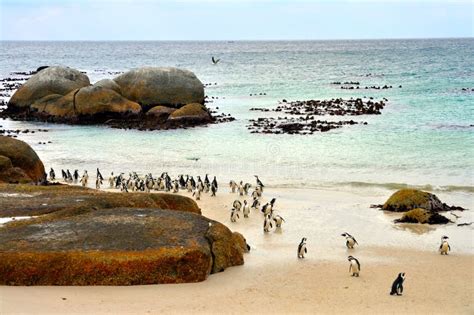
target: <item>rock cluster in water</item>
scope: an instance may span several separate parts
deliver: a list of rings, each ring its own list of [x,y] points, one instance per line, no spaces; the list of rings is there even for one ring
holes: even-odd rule
[[[246,127],[253,133],[282,134],[312,134],[316,132],[326,132],[330,130],[340,128],[345,125],[367,124],[367,122],[359,122],[352,120],[338,121],[324,120],[318,119],[318,116],[348,116],[371,115],[376,115],[380,114],[386,103],[386,99],[378,101],[368,100],[364,100],[360,98],[354,99],[348,99],[337,98],[328,100],[312,100],[288,102],[286,99],[282,100],[278,106],[272,109],[266,108],[251,108],[250,111],[277,112],[285,114],[285,116],[273,117],[262,117],[255,119],[250,119],[250,124]]]
[[[155,129],[165,129],[201,125],[232,120],[226,115],[219,115],[215,118],[205,105],[204,86],[198,78],[190,71],[174,68],[163,68],[149,67],[136,69],[123,73],[112,79],[103,79],[91,85],[88,76],[74,68],[55,67],[41,67],[35,72],[21,73],[21,75],[32,75],[25,83],[19,86],[20,82],[4,85],[4,89],[13,89],[18,88],[9,101],[6,109],[2,112],[2,116],[23,120],[35,120],[76,124],[104,124],[118,128]]]

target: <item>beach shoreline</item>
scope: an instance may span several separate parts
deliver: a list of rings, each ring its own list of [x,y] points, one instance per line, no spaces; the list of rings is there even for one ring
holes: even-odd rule
[[[373,203],[381,203],[391,194],[386,189],[328,190],[284,189],[268,188],[264,190],[263,202],[277,197],[275,211],[286,219],[281,229],[263,233],[263,214],[252,212],[247,220],[242,217],[235,223],[230,222],[230,209],[233,199],[244,199],[230,192],[222,183],[216,198],[205,194],[198,203],[203,215],[220,222],[244,235],[251,247],[251,252],[245,255],[245,264],[210,276],[205,282],[186,284],[119,287],[0,287],[0,312],[4,314],[27,313],[45,314],[74,313],[104,314],[157,313],[316,313],[470,313],[474,309],[472,304],[474,274],[473,270],[472,227],[414,225],[402,228],[391,221],[400,214],[388,214],[369,206]],[[398,297],[389,295],[391,284],[399,272],[407,272],[404,296]],[[468,207],[471,194],[451,193],[442,194],[441,199]],[[356,256],[361,263],[361,278],[352,278],[348,272],[347,255]],[[439,236],[449,234],[453,251],[447,257],[438,254]],[[296,248],[302,236],[308,237],[308,253],[305,259],[296,259]],[[353,250],[346,249],[344,238],[339,235],[347,231],[356,237],[360,245]],[[191,197],[190,192],[179,193]]]

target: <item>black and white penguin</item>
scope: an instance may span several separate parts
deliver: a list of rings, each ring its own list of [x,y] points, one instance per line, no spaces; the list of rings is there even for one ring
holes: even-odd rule
[[[179,191],[179,182],[176,180],[174,180],[172,184],[172,189],[173,193],[178,193]]]
[[[235,222],[240,218],[238,212],[239,211],[233,208],[231,211],[231,222]]]
[[[281,228],[282,222],[286,222],[283,217],[279,216],[281,215],[277,215],[273,217],[273,219],[275,223],[277,228]]]
[[[391,290],[390,295],[402,295],[403,291],[403,285],[405,278],[405,273],[403,272],[401,273],[399,273],[398,276],[393,283],[392,286]]]
[[[254,198],[252,203],[251,208],[254,211],[258,211],[256,210],[260,207],[260,203],[259,199],[255,198]]]
[[[208,177],[208,174],[205,175],[204,184],[209,185],[210,185],[210,181]]]
[[[217,180],[215,175],[213,178],[212,185],[215,186],[216,192],[218,188],[218,185]]]
[[[201,194],[201,190],[197,188],[196,188],[193,193],[193,197],[194,196],[196,200],[200,200]]]
[[[442,236],[441,241],[441,246],[440,244],[439,250],[441,255],[448,255],[448,253],[451,249],[449,244],[447,240],[450,237],[446,236]]]
[[[238,200],[235,200],[233,203],[233,208],[237,210],[238,211],[240,211],[242,207],[242,202]]]
[[[243,196],[244,194],[244,186],[242,181],[241,180],[238,186],[238,191],[240,196]]]
[[[243,186],[245,196],[246,194],[247,196],[250,188],[251,188],[251,184],[249,183],[245,183]]]
[[[102,181],[99,176],[98,178],[97,176],[96,180],[96,184],[95,182],[96,188],[96,189],[100,189],[102,182]]]
[[[97,168],[97,172],[96,176],[98,179],[99,177],[102,182],[104,178],[103,177],[100,171],[99,172],[99,168]]]
[[[299,245],[298,244],[297,257],[300,258],[305,258],[304,256],[307,252],[306,244],[307,238],[303,237]]]
[[[55,180],[55,170],[54,172],[53,168],[51,168],[49,174],[50,180],[53,181]]]
[[[235,192],[237,188],[237,183],[233,180],[232,179],[229,183],[229,186],[231,190],[231,193],[235,193]]]
[[[217,188],[213,183],[211,186],[211,196],[216,196]]]
[[[264,220],[264,224],[263,226],[264,232],[270,232],[270,228],[271,230],[273,227],[271,216],[272,215],[266,215]]]
[[[178,180],[179,182],[179,186],[180,184],[181,189],[185,189],[186,184],[186,180],[185,182],[183,175],[180,175]]]
[[[346,247],[349,249],[353,249],[355,244],[359,245],[356,240],[353,236],[346,232],[340,235],[346,238]]]
[[[74,183],[77,183],[79,179],[79,173],[77,169],[75,171],[74,169],[73,176]]]
[[[262,207],[261,212],[265,214],[266,215],[270,214],[273,210],[274,204],[276,200],[274,197],[270,202],[266,204]]]
[[[67,174],[63,169],[61,170],[62,174],[63,181],[65,181],[66,183],[67,179]]]
[[[361,270],[359,261],[354,257],[352,256],[348,256],[348,260],[350,263],[349,272],[352,273],[352,276],[359,277],[360,270]]]
[[[112,171],[111,174],[108,181],[109,181],[109,188],[113,188],[115,183],[115,179],[114,174]]]
[[[264,186],[264,185],[261,181],[257,175],[253,175],[256,177],[256,185],[259,186],[263,188]]]
[[[250,207],[246,200],[244,200],[243,209],[244,218],[248,218],[250,213]]]
[[[66,181],[70,183],[74,182],[73,181],[73,177],[68,168],[66,172],[67,173],[67,177]]]

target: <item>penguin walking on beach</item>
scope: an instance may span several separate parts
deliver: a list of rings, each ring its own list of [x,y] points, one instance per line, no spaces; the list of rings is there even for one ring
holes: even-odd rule
[[[194,196],[196,200],[200,200],[201,196],[201,190],[197,188],[196,188],[193,193],[193,197]]]
[[[298,258],[306,258],[304,257],[307,252],[307,249],[306,244],[307,238],[303,237],[301,241],[298,246],[297,255]]]
[[[442,236],[441,240],[441,244],[439,248],[440,254],[443,255],[448,255],[448,253],[451,249],[449,244],[447,240],[450,238],[447,236]]]
[[[100,178],[100,179],[102,182],[104,178],[103,177],[100,171],[99,172],[99,168],[97,168],[97,176],[95,177]]]
[[[74,169],[73,178],[75,184],[78,182],[79,178],[79,173],[77,169],[75,171]]]
[[[243,196],[244,194],[244,186],[242,181],[241,180],[238,186],[238,191],[240,196]]]
[[[210,185],[210,181],[208,177],[208,174],[205,174],[204,184],[206,185]]]
[[[96,188],[96,189],[100,189],[102,182],[102,181],[98,176],[96,179],[96,184],[95,182]]]
[[[405,273],[403,272],[401,273],[399,273],[397,277],[393,283],[392,286],[391,290],[390,295],[402,295],[403,291],[403,285],[405,278]]]
[[[243,205],[243,210],[244,218],[248,218],[250,213],[250,205],[246,202],[248,201],[244,200]]]
[[[281,228],[282,224],[282,222],[286,222],[283,217],[279,216],[281,215],[277,215],[273,217],[273,219],[275,223],[277,228]]]
[[[218,188],[218,184],[217,181],[216,176],[213,177],[212,186],[215,186],[216,192]]]
[[[264,220],[264,224],[263,226],[264,232],[270,232],[270,228],[271,230],[273,227],[271,216],[270,214],[268,215],[266,215]]]
[[[352,273],[352,276],[359,277],[360,269],[361,271],[359,260],[352,256],[348,256],[348,260],[350,263],[349,272]]]
[[[356,240],[353,236],[346,232],[340,235],[346,238],[346,247],[349,249],[353,249],[355,244],[359,245]]]
[[[51,168],[49,174],[50,180],[53,181],[55,180],[55,172],[53,168]]]
[[[231,222],[235,222],[240,218],[238,212],[239,211],[233,208],[231,211]]]
[[[261,197],[261,193],[259,193],[257,189],[258,187],[252,192],[251,197],[254,199],[256,199]]]
[[[217,186],[216,186],[213,184],[211,184],[211,196],[214,196],[215,198],[217,190]]]
[[[115,179],[114,174],[112,171],[111,174],[108,181],[109,181],[109,188],[113,188],[115,183]]]
[[[178,180],[174,180],[172,184],[172,192],[174,193],[178,193],[179,191],[179,182]]]
[[[66,181],[70,183],[74,182],[73,181],[73,177],[68,168],[66,172],[67,174],[67,179]]]
[[[250,188],[251,188],[251,184],[249,183],[245,183],[243,186],[245,196],[246,194],[247,196]]]
[[[253,211],[257,211],[257,210],[260,206],[260,202],[258,198],[254,198],[251,206],[251,210]]]
[[[257,175],[253,175],[256,177],[256,185],[257,187],[261,187],[262,192],[263,191],[263,187],[265,187],[264,185]]]
[[[242,205],[241,201],[237,200],[236,199],[233,203],[233,208],[237,210],[238,211],[240,211],[242,207]]]
[[[232,179],[229,183],[229,187],[230,187],[232,193],[236,193],[235,192],[237,188],[237,183],[233,180]]]
[[[67,174],[63,169],[61,170],[63,181],[66,182],[67,180]]]
[[[266,215],[270,214],[273,210],[274,204],[276,200],[274,197],[270,202],[266,204],[262,207],[261,212],[265,214]]]

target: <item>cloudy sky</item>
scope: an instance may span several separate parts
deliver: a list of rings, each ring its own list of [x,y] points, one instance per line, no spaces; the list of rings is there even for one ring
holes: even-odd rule
[[[404,38],[473,37],[473,25],[474,6],[472,1],[458,0],[431,1],[425,0],[387,0],[383,1],[367,0],[361,1],[347,0],[195,0],[37,0],[0,0],[0,39],[5,40],[219,40],[332,39]]]

